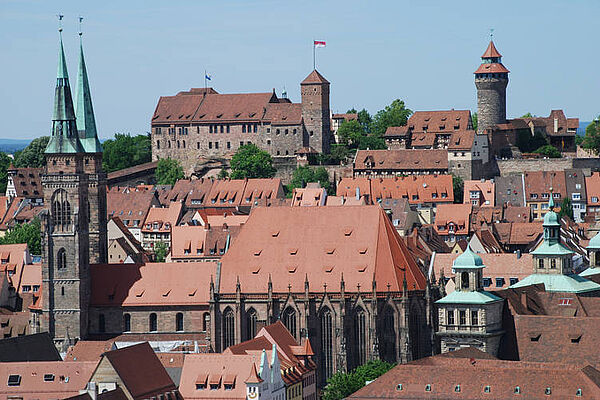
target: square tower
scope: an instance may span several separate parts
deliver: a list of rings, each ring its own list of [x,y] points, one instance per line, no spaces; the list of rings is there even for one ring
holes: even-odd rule
[[[320,153],[329,153],[331,140],[330,113],[330,106],[329,102],[330,92],[330,84],[317,70],[313,70],[301,84],[302,112],[302,116],[305,129],[305,146],[309,146]]]

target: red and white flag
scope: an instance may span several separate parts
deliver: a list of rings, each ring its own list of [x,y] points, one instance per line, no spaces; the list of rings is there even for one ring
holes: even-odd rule
[[[319,41],[315,40],[314,42],[314,46],[317,48],[326,47],[326,42],[324,41]]]

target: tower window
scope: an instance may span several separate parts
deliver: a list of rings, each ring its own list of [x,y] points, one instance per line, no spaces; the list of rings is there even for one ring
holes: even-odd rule
[[[466,311],[464,310],[459,310],[459,324],[462,325],[466,325]]]
[[[131,315],[127,313],[123,315],[123,331],[126,332],[130,332],[131,330]]]
[[[58,231],[66,231],[70,229],[71,219],[71,209],[67,193],[64,189],[59,189],[53,194],[52,207],[52,217],[54,229]]]
[[[156,145],[157,145],[157,149],[160,149],[160,140],[157,140]]]
[[[538,268],[540,269],[544,269],[544,261],[543,259],[539,259],[538,262]]]
[[[447,325],[454,325],[455,323],[454,314],[454,310],[448,310],[447,313]]]
[[[234,318],[235,318],[234,314],[232,310],[228,308],[224,315],[223,324],[224,339],[223,343],[225,348],[229,347],[235,343],[235,322]]]
[[[246,133],[246,125],[242,125],[242,133]]]
[[[283,313],[283,322],[286,327],[293,337],[297,339],[296,326],[296,314],[295,310],[291,307],[287,307]]]
[[[252,308],[247,312],[247,317],[246,336],[248,340],[254,338],[257,332],[257,315],[256,311]]]
[[[157,330],[157,314],[155,313],[151,313],[149,317],[149,331],[152,332],[156,332]]]
[[[471,325],[478,325],[478,311],[476,310],[472,310],[471,313]]]
[[[62,269],[66,268],[66,252],[64,248],[61,248],[57,253],[56,259],[56,263],[57,269]]]
[[[184,317],[183,313],[180,312],[176,314],[176,331],[179,332],[183,331],[184,329]]]

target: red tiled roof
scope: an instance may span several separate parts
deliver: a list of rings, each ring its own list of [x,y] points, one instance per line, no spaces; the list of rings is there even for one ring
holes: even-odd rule
[[[432,148],[434,144],[436,137],[435,133],[413,133],[411,139],[411,147],[416,148]]]
[[[402,126],[391,126],[387,128],[384,137],[386,137],[407,136],[409,133],[408,127],[409,126],[406,125]]]
[[[480,202],[482,206],[495,207],[495,183],[491,180],[464,180],[464,188],[463,203],[470,203],[470,193],[471,191],[480,193]]]
[[[457,130],[463,131],[472,128],[471,114],[469,110],[441,110],[439,111],[417,111],[409,117],[407,124],[408,129],[414,132],[420,132],[451,133]]]
[[[510,71],[500,63],[485,63],[480,65],[478,69],[474,72],[475,74],[484,73],[509,73]]]
[[[546,194],[549,196],[551,188],[553,194],[559,193],[560,197],[554,199],[557,207],[559,206],[561,201],[567,196],[566,184],[564,171],[528,171],[524,173],[526,200],[529,202],[539,202],[548,201],[549,197],[543,199],[542,194]],[[537,198],[531,198],[532,194],[537,195]]]
[[[504,217],[503,219],[507,222],[521,222],[523,223],[530,222],[531,216],[531,211],[530,207],[525,207],[509,206],[504,209]]]
[[[264,118],[270,121],[272,125],[300,125],[302,122],[302,105],[299,103],[269,103],[267,107],[267,111]]]
[[[262,293],[266,290],[267,282],[271,277],[273,284],[273,292],[304,292],[304,279],[308,277],[312,292],[322,292],[325,284],[331,288],[338,287],[343,272],[347,291],[353,291],[359,283],[362,288],[371,288],[374,277],[383,291],[388,283],[393,291],[401,291],[403,277],[405,273],[409,288],[424,289],[425,279],[406,247],[383,210],[377,206],[348,206],[344,207],[294,207],[256,208],[253,212],[229,251],[222,259],[220,293],[235,293],[238,276],[241,283],[241,290],[245,293]]]
[[[497,58],[501,57],[501,55],[496,48],[494,42],[492,41],[491,40],[486,50],[482,56],[482,58]]]
[[[113,345],[113,341],[106,341],[79,340],[74,346],[70,346],[64,359],[66,361],[91,361],[98,362],[104,353],[112,349]]]
[[[127,168],[111,172],[107,174],[107,179],[109,182],[114,180],[120,178],[138,173],[145,171],[149,171],[156,170],[158,163],[158,161],[151,162],[140,164]]]
[[[129,228],[142,228],[148,212],[151,207],[160,205],[157,197],[156,192],[148,190],[141,190],[135,189],[114,187],[109,190],[107,194],[107,206],[108,218],[112,218],[113,216],[117,216],[122,220],[123,224]],[[134,225],[137,220],[138,226]]]
[[[347,121],[352,120],[358,120],[358,114],[356,113],[338,113],[332,115],[332,119],[343,119]]]
[[[41,179],[40,175],[42,172],[42,168],[10,168],[7,172],[12,178],[17,197],[34,198],[43,198]]]
[[[585,180],[587,199],[587,206],[596,206],[600,205],[600,172],[592,172],[591,176],[586,176]]]
[[[461,131],[453,132],[448,145],[448,150],[472,150],[473,144],[476,134],[474,130],[467,130]]]
[[[456,235],[468,235],[470,227],[470,218],[472,207],[470,204],[438,204],[436,213],[435,222],[434,225],[439,235],[449,235],[449,225],[453,224],[455,226],[454,233]]]
[[[304,84],[329,84],[329,83],[315,68],[301,83],[301,85]]]
[[[393,171],[446,171],[448,168],[448,151],[439,149],[402,149],[398,150],[358,150],[355,159],[355,170],[363,170],[374,171],[378,170]],[[372,167],[367,165],[373,163]]]
[[[104,355],[108,360],[117,373],[129,393],[135,398],[146,398],[176,390],[176,387],[163,366],[148,343],[144,342],[139,344],[107,352]]]
[[[172,227],[176,226],[180,218],[183,205],[181,202],[171,202],[168,207],[151,207],[143,224],[142,232],[154,232],[158,231],[163,232],[167,232],[171,231]]]

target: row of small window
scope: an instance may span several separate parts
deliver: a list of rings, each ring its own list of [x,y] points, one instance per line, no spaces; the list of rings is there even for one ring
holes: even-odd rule
[[[438,193],[434,192],[430,194],[432,199],[437,199],[438,197]],[[418,194],[414,194],[411,196],[412,200],[419,200],[419,196]],[[440,196],[442,198],[446,198],[448,197],[447,193],[441,193]],[[382,199],[383,198],[377,197],[376,200],[379,203],[381,203]],[[407,199],[408,199],[408,195],[402,195],[402,198]]]
[[[233,383],[229,383],[223,384],[224,390],[228,391],[233,390],[235,386],[235,382]],[[220,380],[219,383],[211,383],[209,384],[210,390],[217,390],[221,387],[220,382],[221,384]],[[202,383],[196,383],[196,390],[203,390],[207,388],[207,386],[206,382]],[[255,388],[256,387],[251,387],[249,392],[253,393]]]
[[[540,269],[544,269],[549,266],[550,269],[556,269],[557,267],[557,259],[553,258],[552,257],[549,261],[544,259],[538,259],[538,268]],[[568,268],[571,267],[572,261],[570,258],[566,259]]]
[[[483,393],[491,393],[491,386],[487,385],[483,387]],[[544,393],[546,395],[552,395],[552,387],[546,387]],[[522,394],[522,391],[519,385],[514,388],[514,394]],[[425,392],[432,392],[432,385],[428,383],[425,387]],[[583,393],[582,389],[578,388],[575,394],[577,397],[581,397]],[[461,387],[458,383],[454,388],[454,392],[461,392]],[[397,384],[396,389],[398,391],[404,390],[403,384]]]
[[[495,283],[496,287],[502,287],[506,284],[505,278],[495,278]],[[483,280],[483,287],[490,287],[492,284],[492,278],[488,278],[484,277]],[[512,278],[509,278],[510,285],[513,285],[519,282],[519,279],[514,277],[510,277]]]
[[[31,292],[35,293],[39,291],[40,286],[38,285],[23,285],[22,288],[22,292],[25,293]]]
[[[149,240],[153,239],[162,240],[170,240],[170,234],[166,233],[165,234],[161,233],[144,233],[144,239]]]
[[[542,199],[549,199],[549,193],[542,193],[541,196]],[[561,198],[561,194],[559,193],[553,193],[553,198],[558,199],[560,199]],[[531,193],[530,196],[531,199],[536,199],[538,198],[538,194],[534,193]]]
[[[209,254],[211,255],[215,255],[217,254],[217,249],[213,248],[209,249]],[[195,250],[197,255],[202,255],[204,252],[204,250],[200,248]],[[218,248],[218,253],[219,255],[223,255],[225,252],[225,248],[220,248],[219,250]],[[188,248],[189,249],[184,249],[184,255],[189,255],[191,254],[191,250]]]
[[[447,318],[446,325],[455,325],[455,315],[457,310],[453,309],[447,309]],[[458,310],[458,325],[467,325],[467,310]],[[473,309],[470,314],[470,325],[479,325],[478,311]]]
[[[123,220],[123,222],[125,226],[129,226],[131,221],[133,227],[138,227],[141,221],[139,220]]]
[[[10,374],[8,377],[7,386],[20,386],[22,378],[21,375],[17,374]],[[55,375],[50,373],[48,374],[44,374],[43,378],[44,382],[54,382],[55,380]],[[61,375],[61,378],[60,376],[61,381],[66,381],[69,379]]]
[[[479,73],[475,75],[478,78],[506,78],[508,77],[507,73]]]
[[[150,313],[148,323],[148,328],[149,332],[158,332],[158,319],[156,313]],[[176,314],[175,323],[175,331],[180,332],[184,331],[184,314],[180,312]],[[131,332],[131,315],[127,313],[123,315],[123,332]],[[99,314],[99,332],[105,332],[105,319],[104,314]],[[206,330],[206,325],[204,326],[205,330]],[[206,318],[204,323],[206,324]]]
[[[455,157],[459,156],[459,153],[458,152],[454,152],[454,155]],[[462,152],[461,151],[460,156],[464,156],[463,157],[465,156],[465,152]]]

